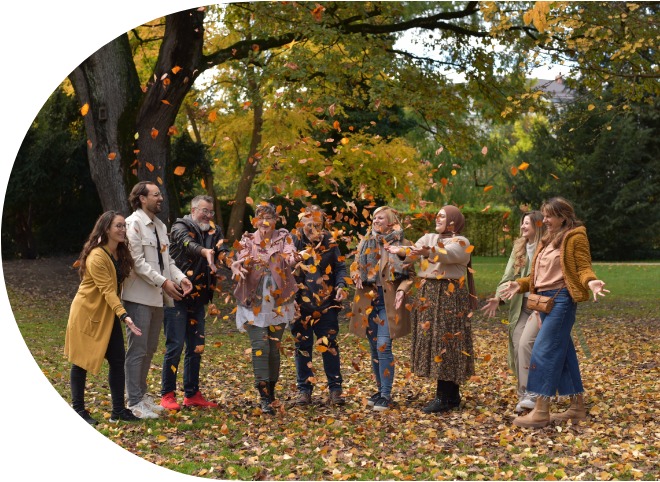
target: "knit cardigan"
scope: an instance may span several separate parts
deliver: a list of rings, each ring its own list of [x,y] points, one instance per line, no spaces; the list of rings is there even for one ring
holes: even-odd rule
[[[591,261],[590,249],[585,227],[581,226],[566,233],[560,247],[560,263],[567,289],[574,302],[580,302],[589,300],[589,291],[588,282],[598,279],[592,268]],[[516,280],[520,286],[519,293],[529,292],[534,292],[534,284],[536,260],[542,250],[538,248],[532,262],[530,275]]]

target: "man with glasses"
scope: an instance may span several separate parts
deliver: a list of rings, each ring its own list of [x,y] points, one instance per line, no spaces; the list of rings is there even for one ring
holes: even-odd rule
[[[135,211],[126,219],[128,239],[135,266],[124,283],[122,297],[126,311],[135,324],[142,331],[142,336],[137,336],[127,329],[127,345],[125,365],[126,385],[128,400],[128,407],[137,418],[158,418],[158,413],[165,410],[153,401],[147,390],[147,378],[153,356],[157,349],[164,312],[164,306],[173,306],[173,300],[182,300],[192,289],[192,284],[171,258],[166,226],[156,215],[161,212],[163,198],[157,185],[147,181],[141,181],[134,186],[129,196],[129,202]]]
[[[165,308],[164,329],[166,340],[166,351],[163,363],[160,405],[169,410],[180,410],[181,406],[176,399],[176,382],[180,358],[185,344],[183,379],[184,398],[182,403],[186,407],[217,407],[217,403],[206,400],[199,388],[199,378],[201,359],[205,344],[205,308],[212,299],[216,284],[216,264],[225,262],[228,249],[223,243],[224,239],[222,229],[213,223],[214,213],[212,196],[200,195],[192,199],[190,214],[176,220],[171,229],[171,252],[176,264],[186,275],[193,285],[193,290],[182,299],[174,301],[174,306]]]

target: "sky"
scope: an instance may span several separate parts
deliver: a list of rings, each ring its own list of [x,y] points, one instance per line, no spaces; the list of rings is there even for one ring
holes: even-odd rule
[[[56,2],[36,1],[26,4],[6,3],[0,34],[0,45],[4,45],[0,94],[3,114],[0,118],[0,130],[3,148],[0,152],[0,193],[4,201],[10,172],[20,145],[31,123],[49,96],[78,64],[109,41],[136,26],[169,13],[200,5],[189,0],[159,0],[155,2],[92,2],[80,0]],[[86,424],[55,391],[32,357],[19,332],[9,304],[3,275],[0,270],[0,338],[4,343],[0,356],[2,384],[4,397],[3,430],[5,437],[0,474],[4,476],[20,476],[22,480],[66,479],[70,481],[87,480],[92,473],[94,482],[125,480],[137,480],[141,477],[155,477],[159,482],[201,480],[156,466],[126,451]],[[554,78],[561,70],[542,70],[538,78]]]

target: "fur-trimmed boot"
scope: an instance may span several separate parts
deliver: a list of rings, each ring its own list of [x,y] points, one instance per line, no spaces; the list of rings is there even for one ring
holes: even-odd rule
[[[526,415],[514,418],[513,424],[520,427],[531,428],[541,428],[550,424],[550,417],[549,410],[550,402],[549,398],[539,396],[536,400],[534,409]]]
[[[550,418],[551,422],[565,422],[569,420],[575,422],[585,420],[587,415],[584,400],[583,394],[579,394],[571,397],[571,402],[570,406],[566,411],[556,414],[552,414]]]

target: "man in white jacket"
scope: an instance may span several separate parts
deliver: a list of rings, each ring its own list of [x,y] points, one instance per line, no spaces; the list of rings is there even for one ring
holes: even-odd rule
[[[122,296],[126,310],[135,324],[142,331],[142,336],[136,336],[127,329],[127,345],[125,366],[128,407],[138,418],[156,418],[163,408],[156,404],[147,391],[147,377],[153,356],[157,349],[164,315],[164,306],[173,306],[173,300],[180,300],[192,290],[192,283],[176,266],[174,260],[170,257],[169,242],[166,225],[155,215],[161,212],[163,198],[157,185],[151,182],[141,181],[134,186],[129,196],[129,202],[135,211],[126,219],[127,235],[135,264],[135,268],[124,282]]]

